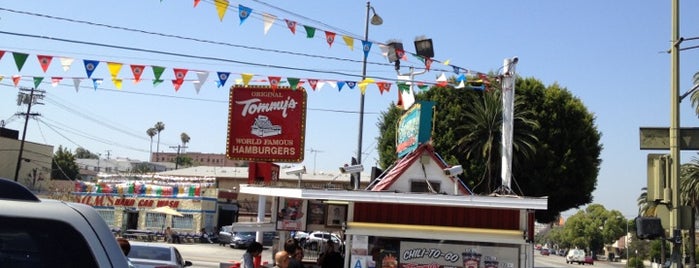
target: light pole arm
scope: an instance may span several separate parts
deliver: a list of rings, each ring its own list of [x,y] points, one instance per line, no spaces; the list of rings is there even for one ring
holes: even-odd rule
[[[680,102],[689,95],[691,94],[698,89],[699,89],[699,84],[695,84],[691,89],[684,93],[679,97],[679,102]]]

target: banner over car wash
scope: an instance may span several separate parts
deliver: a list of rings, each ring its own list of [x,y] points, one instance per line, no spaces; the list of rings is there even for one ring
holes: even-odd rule
[[[295,163],[302,162],[304,158],[305,127],[307,98],[307,93],[303,88],[293,89],[286,87],[276,87],[273,91],[271,87],[251,86],[233,86],[230,91],[227,145],[226,155],[229,159],[274,162],[291,162]]]

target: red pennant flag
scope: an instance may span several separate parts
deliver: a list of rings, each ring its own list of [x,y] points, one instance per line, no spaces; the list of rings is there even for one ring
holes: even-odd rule
[[[183,81],[188,71],[187,69],[179,69],[175,68],[173,69],[174,71],[176,80],[181,81]]]
[[[295,31],[297,23],[294,21],[290,21],[292,20],[285,19],[285,21],[287,25],[287,26],[290,30],[293,33],[291,34],[295,34]]]
[[[424,59],[425,63],[426,69],[428,72],[430,69],[430,67],[433,61],[431,58],[426,58]]]
[[[184,81],[182,78],[182,80],[178,79],[174,79],[176,80],[172,80],[172,82],[176,92],[179,90]]]
[[[134,83],[138,83],[140,80],[145,67],[144,65],[130,65],[134,78]]]
[[[272,90],[276,90],[278,86],[281,79],[281,77],[277,76],[269,76],[269,82],[272,89]]]
[[[390,91],[391,83],[385,82],[376,82],[377,85],[381,94],[383,94],[384,90],[386,92],[388,92]]]
[[[198,3],[199,5],[200,0],[194,0],[194,7],[197,7]]]
[[[1,60],[5,52],[4,50],[0,50],[0,58]]]
[[[335,37],[336,34],[334,32],[326,31],[325,30],[326,40],[330,47],[331,47],[334,41]]]
[[[46,72],[51,62],[52,58],[52,56],[42,55],[37,55],[39,62],[43,71]]]
[[[62,77],[51,77],[52,85],[54,87],[56,87],[60,81],[64,78]]]
[[[20,82],[21,76],[19,75],[13,75],[12,78],[13,84],[14,82],[15,87],[17,87],[19,82]]]
[[[317,84],[318,83],[318,79],[307,79],[307,80],[309,83],[311,87],[315,92]]]

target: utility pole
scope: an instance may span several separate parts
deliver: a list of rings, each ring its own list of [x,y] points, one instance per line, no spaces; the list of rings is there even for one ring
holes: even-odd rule
[[[325,151],[317,150],[316,150],[312,148],[311,147],[310,152],[314,154],[313,171],[313,175],[317,174],[316,173],[316,161],[317,153],[321,153]]]
[[[682,267],[680,252],[682,243],[681,239],[680,218],[680,182],[679,178],[680,172],[680,123],[679,106],[680,102],[679,95],[679,47],[682,40],[679,36],[679,0],[672,0],[671,7],[671,42],[672,42],[670,50],[671,58],[671,85],[670,89],[671,113],[671,119],[669,133],[670,155],[671,159],[670,184],[671,199],[670,220],[670,234],[672,245],[672,268]]]
[[[175,169],[178,169],[179,164],[180,160],[180,152],[182,148],[182,150],[188,147],[180,145],[178,145],[176,146],[170,146],[170,148],[175,149],[176,147],[177,151],[177,155],[175,161]]]
[[[33,88],[20,88],[20,93],[17,100],[18,106],[22,104],[28,104],[27,113],[18,113],[14,115],[18,116],[25,115],[25,120],[17,161],[14,179],[16,183],[18,180],[19,173],[21,166],[22,158],[26,135],[28,122],[30,116],[41,116],[37,113],[31,113],[31,108],[33,103],[40,104],[44,104],[36,100],[43,99],[45,91],[40,90],[36,90]],[[30,93],[28,95],[22,92],[28,92]],[[35,96],[35,90],[37,93]]]
[[[110,160],[110,156],[111,150],[105,150],[107,156],[107,160]]]

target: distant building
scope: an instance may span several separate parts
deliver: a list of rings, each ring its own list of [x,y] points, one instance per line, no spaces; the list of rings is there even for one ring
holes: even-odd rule
[[[186,156],[190,157],[193,161],[193,166],[206,166],[229,167],[238,167],[247,166],[247,161],[235,160],[231,160],[227,158],[225,154],[215,153],[186,152],[179,154],[182,156]],[[177,153],[153,152],[150,158],[152,162],[167,162],[174,163],[178,155]]]
[[[38,193],[50,189],[50,182],[53,153],[53,146],[33,142],[25,141],[22,154],[22,161],[17,177],[17,181]],[[17,166],[18,155],[21,147],[21,140],[18,139],[18,131],[5,128],[0,128],[0,177],[14,180]]]

